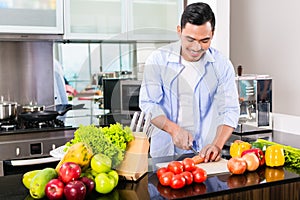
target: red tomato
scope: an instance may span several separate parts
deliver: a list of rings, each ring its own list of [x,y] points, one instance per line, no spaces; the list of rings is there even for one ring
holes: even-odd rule
[[[174,173],[172,172],[166,172],[164,173],[160,176],[159,181],[161,184],[161,185],[165,186],[169,186],[171,183],[172,179],[174,175]]]
[[[180,174],[184,177],[186,181],[186,185],[189,185],[193,183],[193,174],[189,171],[185,171]]]
[[[207,178],[207,172],[203,169],[199,167],[195,167],[197,168],[192,172],[193,176],[193,178],[194,182],[199,183],[200,183],[204,182]]]
[[[159,179],[161,175],[168,171],[166,167],[162,167],[158,169],[156,173],[158,178]]]
[[[175,174],[179,174],[183,172],[184,171],[184,167],[182,163],[178,161],[173,161],[169,163],[167,167],[168,171],[170,171],[174,173]]]
[[[180,174],[175,174],[172,179],[170,184],[171,188],[175,189],[179,189],[185,186],[186,182],[185,178]]]
[[[195,169],[195,163],[193,159],[191,158],[186,158],[182,161],[183,167],[184,165],[184,170],[187,171],[194,171]]]

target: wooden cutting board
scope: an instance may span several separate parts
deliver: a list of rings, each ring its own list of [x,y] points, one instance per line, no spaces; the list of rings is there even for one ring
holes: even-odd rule
[[[197,164],[197,166],[202,168],[206,171],[208,175],[216,174],[229,172],[227,168],[227,164],[228,160],[224,159],[221,159],[221,160],[217,162],[213,162],[203,163]],[[167,167],[167,166],[169,162],[164,162],[166,163],[158,163],[157,162],[156,167],[160,168],[161,167]]]

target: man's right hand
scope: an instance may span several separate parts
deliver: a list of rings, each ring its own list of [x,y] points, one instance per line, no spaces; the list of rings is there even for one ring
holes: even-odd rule
[[[178,128],[174,130],[171,134],[173,142],[177,147],[183,149],[188,150],[191,148],[188,146],[192,145],[193,139],[193,137],[191,133],[184,129],[178,126]]]
[[[165,116],[162,115],[152,119],[151,123],[152,123],[157,127],[165,131],[171,135],[173,142],[177,147],[182,149],[189,150],[189,145],[192,145],[193,139],[193,138],[192,134],[187,131],[165,117]]]

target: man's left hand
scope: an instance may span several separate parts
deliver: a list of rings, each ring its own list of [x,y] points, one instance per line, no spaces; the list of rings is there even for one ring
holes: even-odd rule
[[[219,161],[221,158],[221,150],[217,145],[211,144],[206,145],[203,149],[202,147],[202,149],[199,153],[199,154],[202,158],[206,158],[204,160],[204,162],[215,161]]]

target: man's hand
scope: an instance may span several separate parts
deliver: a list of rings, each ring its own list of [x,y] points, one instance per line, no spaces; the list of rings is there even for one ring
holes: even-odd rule
[[[155,125],[157,127],[165,131],[171,135],[173,142],[177,147],[182,149],[189,150],[189,145],[192,145],[193,139],[193,138],[192,134],[187,131],[179,126],[175,123],[166,118],[164,115],[161,115],[157,117],[153,119],[152,119],[151,123]]]
[[[174,130],[171,134],[173,142],[177,147],[183,149],[188,150],[191,148],[188,146],[192,145],[193,139],[193,137],[191,133],[182,128],[178,126],[178,128]]]
[[[199,154],[203,159],[204,157],[204,162],[215,161],[219,161],[221,158],[221,150],[217,145],[211,144],[206,145],[204,148],[203,147],[199,153]]]

